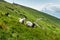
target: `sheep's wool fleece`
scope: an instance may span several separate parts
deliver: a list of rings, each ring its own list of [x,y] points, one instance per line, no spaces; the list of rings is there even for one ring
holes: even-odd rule
[[[21,24],[24,20],[25,19],[20,19],[19,21]]]
[[[26,23],[28,26],[32,26],[33,25],[32,22],[28,21]]]

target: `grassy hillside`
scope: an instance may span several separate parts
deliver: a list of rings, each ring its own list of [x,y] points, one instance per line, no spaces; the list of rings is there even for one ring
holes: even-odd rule
[[[6,2],[0,2],[0,40],[60,40],[60,19],[58,19],[52,16],[45,13],[41,12],[38,11],[24,6],[15,4],[11,4]],[[35,22],[37,19],[42,18],[42,20],[40,20],[36,23],[41,27],[36,26],[35,28],[28,27],[24,24],[19,23],[18,19],[19,21],[19,18],[25,17],[23,15],[24,15],[28,18],[25,20],[30,20],[31,22]],[[7,13],[9,13],[9,16],[4,15]],[[22,15],[20,15],[21,13]]]

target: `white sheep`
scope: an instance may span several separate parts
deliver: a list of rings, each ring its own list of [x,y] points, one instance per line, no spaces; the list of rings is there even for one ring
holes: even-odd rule
[[[35,25],[35,24],[29,21],[26,21],[26,25],[29,27],[34,27]]]
[[[23,24],[25,20],[25,18],[19,18],[19,22]]]

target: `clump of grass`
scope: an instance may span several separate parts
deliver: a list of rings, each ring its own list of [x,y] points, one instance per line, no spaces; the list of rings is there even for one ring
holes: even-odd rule
[[[0,22],[0,29],[7,29],[7,25],[4,23]]]

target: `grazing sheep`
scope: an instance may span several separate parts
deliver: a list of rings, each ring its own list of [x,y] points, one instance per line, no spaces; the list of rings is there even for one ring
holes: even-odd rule
[[[26,24],[28,27],[34,27],[35,25],[35,24],[29,21],[27,21]]]
[[[19,18],[19,22],[23,24],[25,20],[25,18]]]

